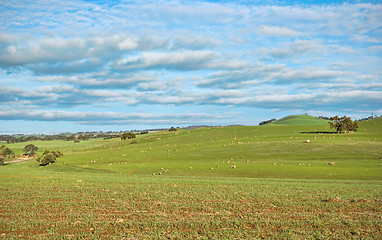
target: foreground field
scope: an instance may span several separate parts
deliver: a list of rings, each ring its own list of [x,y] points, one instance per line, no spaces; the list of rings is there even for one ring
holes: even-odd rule
[[[31,142],[39,147],[39,153],[45,150],[59,150],[65,154],[55,163],[41,168],[34,160],[13,162],[0,168],[0,238],[9,239],[29,238],[36,239],[180,239],[198,238],[208,239],[382,239],[382,118],[359,123],[359,131],[349,134],[336,134],[327,126],[309,118],[316,125],[306,124],[304,115],[297,118],[287,118],[280,122],[269,126],[248,127],[207,128],[192,130],[166,131],[141,135],[132,140],[110,139],[94,139],[77,143],[65,141]],[[4,144],[20,155],[25,143]]]
[[[44,238],[61,239],[80,238],[103,239],[172,239],[176,238],[253,239],[265,238],[270,239],[379,239],[382,235],[382,181],[326,180],[294,180],[230,178],[173,177],[161,176],[129,176],[109,173],[69,172],[63,166],[55,165],[42,169],[33,168],[27,162],[1,172],[0,236],[7,239],[26,238],[40,239]]]

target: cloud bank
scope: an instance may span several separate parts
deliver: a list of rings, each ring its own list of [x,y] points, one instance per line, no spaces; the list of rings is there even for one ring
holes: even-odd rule
[[[266,119],[273,110],[285,115],[306,112],[337,114],[343,112],[355,117],[364,117],[365,112],[381,113],[382,67],[382,5],[378,3],[342,2],[334,4],[283,4],[248,2],[231,3],[224,1],[200,1],[192,3],[181,1],[139,1],[106,3],[86,1],[42,1],[6,2],[1,5],[0,50],[0,119],[12,123],[17,120],[64,121],[85,125],[136,126],[154,124],[197,124],[206,122],[220,124],[236,122],[252,124]],[[230,114],[234,108],[236,114]]]

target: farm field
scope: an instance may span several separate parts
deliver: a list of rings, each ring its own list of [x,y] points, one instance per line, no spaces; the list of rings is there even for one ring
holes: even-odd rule
[[[270,125],[247,127],[204,128],[191,130],[166,131],[140,135],[135,139],[123,141],[119,139],[94,139],[77,143],[65,141],[29,142],[39,147],[38,153],[48,150],[59,150],[65,154],[55,163],[41,168],[34,160],[8,164],[0,168],[1,187],[0,210],[0,238],[8,239],[27,238],[37,239],[46,238],[61,239],[80,238],[103,239],[174,239],[178,238],[227,239],[380,239],[382,235],[382,124],[381,118],[360,122],[358,132],[347,134],[336,134],[324,123],[306,124],[304,116],[298,116],[285,124],[276,122]],[[21,154],[25,143],[4,144],[17,154]]]

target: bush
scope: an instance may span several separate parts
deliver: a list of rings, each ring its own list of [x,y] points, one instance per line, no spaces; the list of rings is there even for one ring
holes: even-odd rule
[[[173,127],[172,127],[168,130],[171,131],[177,131],[177,129]]]
[[[127,133],[123,133],[121,136],[121,140],[131,139],[136,138],[136,135],[134,133],[130,132],[125,132]]]
[[[40,160],[40,166],[44,166],[55,162],[56,158],[53,153],[49,153],[44,155],[43,155],[41,159]]]
[[[43,155],[36,159],[36,161],[40,162],[40,166],[45,166],[51,163],[53,163],[55,162],[57,157],[63,156],[63,154],[61,152],[57,151],[51,151],[45,150],[47,151],[44,151]]]
[[[32,156],[33,156],[38,149],[38,147],[37,147],[33,144],[29,144],[25,146],[23,150],[25,153],[25,155],[27,155],[31,157]]]
[[[0,165],[2,165],[6,160],[10,160],[14,158],[15,156],[15,155],[12,150],[11,150],[5,146],[4,145],[0,147]]]

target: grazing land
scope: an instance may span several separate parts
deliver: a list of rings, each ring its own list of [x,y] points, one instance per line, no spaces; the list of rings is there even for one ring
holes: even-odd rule
[[[48,150],[58,150],[65,154],[54,163],[41,168],[35,160],[16,161],[0,167],[1,190],[0,203],[0,239],[39,238],[67,239],[71,238],[160,239],[190,238],[241,239],[381,239],[382,232],[382,118],[359,122],[358,132],[337,135],[328,125],[326,120],[319,121],[308,116],[299,115],[277,121],[271,124],[253,127],[235,127],[205,128],[190,130],[164,131],[142,135],[130,140],[112,139],[92,139],[78,143],[70,141],[37,141],[29,142],[39,147],[38,153]],[[4,144],[19,155],[26,143]]]

